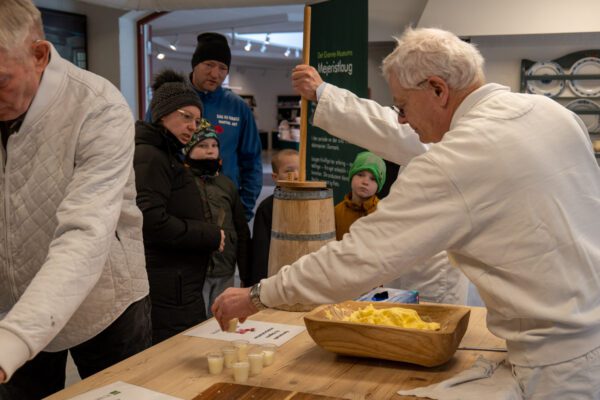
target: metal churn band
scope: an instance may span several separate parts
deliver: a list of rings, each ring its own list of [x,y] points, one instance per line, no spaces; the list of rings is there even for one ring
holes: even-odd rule
[[[327,232],[318,234],[294,234],[271,231],[271,238],[280,240],[301,241],[320,241],[334,239],[336,235],[335,231],[331,232]]]
[[[297,190],[293,191],[283,190],[277,186],[274,193],[274,197],[277,199],[286,200],[316,200],[325,199],[333,197],[333,190],[328,188],[324,190]]]

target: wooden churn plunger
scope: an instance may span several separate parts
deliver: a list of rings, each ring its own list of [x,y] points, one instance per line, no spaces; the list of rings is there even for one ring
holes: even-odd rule
[[[269,276],[276,274],[282,266],[290,264],[302,256],[317,250],[326,243],[335,239],[335,231],[333,197],[333,191],[326,187],[326,182],[318,181],[306,181],[306,157],[308,110],[308,99],[301,98],[301,118],[299,152],[300,165],[298,181],[288,180],[279,180],[274,193],[273,214],[270,250],[269,255],[268,272]],[[311,8],[307,5],[304,10],[303,63],[309,65],[310,43]]]

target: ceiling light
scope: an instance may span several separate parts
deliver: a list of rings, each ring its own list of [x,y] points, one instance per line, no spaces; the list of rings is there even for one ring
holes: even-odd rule
[[[244,50],[248,52],[251,50],[252,45],[250,41],[249,40],[245,46],[244,45]]]
[[[163,60],[165,58],[165,54],[163,53],[158,53],[156,57],[159,60]]]
[[[265,53],[267,49],[267,48],[266,44],[263,44],[260,49],[261,54],[262,53]]]
[[[174,42],[170,42],[169,45],[168,45],[171,50],[176,51],[177,51],[177,46],[179,41],[178,36],[177,34]]]
[[[284,53],[284,56],[287,57],[289,57],[291,52],[289,48],[288,47]]]
[[[299,49],[295,49],[295,58],[299,58],[300,56],[300,54]]]

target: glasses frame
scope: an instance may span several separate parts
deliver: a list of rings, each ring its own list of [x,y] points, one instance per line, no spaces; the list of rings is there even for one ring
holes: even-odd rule
[[[399,117],[404,119],[406,116],[404,109],[404,107],[399,107],[395,104],[390,106],[391,109],[398,114]],[[415,89],[419,89],[421,85],[428,82],[429,81],[429,77],[422,80],[415,85]]]
[[[181,115],[185,122],[195,122],[196,128],[200,127],[200,126],[202,122],[202,117],[196,118],[188,112],[184,110],[179,109],[175,110]]]

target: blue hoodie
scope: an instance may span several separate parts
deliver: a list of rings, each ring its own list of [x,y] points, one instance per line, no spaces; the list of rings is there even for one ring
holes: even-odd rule
[[[239,189],[240,198],[244,207],[247,220],[252,219],[254,206],[262,188],[262,176],[261,143],[256,124],[251,110],[242,98],[231,91],[219,87],[213,92],[204,92],[196,90],[204,105],[203,117],[211,123],[219,136],[220,148],[220,157],[223,163],[221,171],[234,182]],[[151,118],[149,110],[145,119]]]

